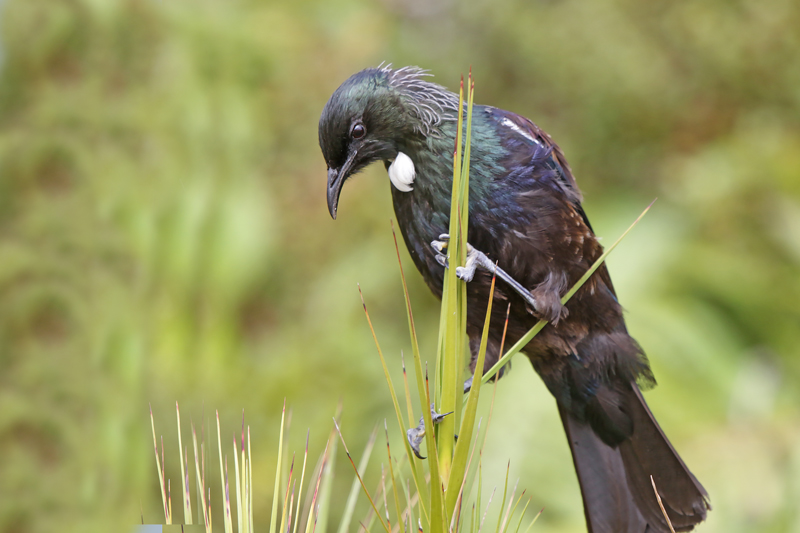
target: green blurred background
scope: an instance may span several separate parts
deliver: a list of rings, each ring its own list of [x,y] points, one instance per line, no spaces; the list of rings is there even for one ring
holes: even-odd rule
[[[383,61],[424,66],[451,89],[471,64],[477,81],[477,101],[512,110],[537,121],[563,147],[586,196],[585,208],[598,234],[611,242],[656,195],[655,207],[609,261],[632,334],[645,346],[660,385],[646,396],[672,441],[711,494],[714,510],[700,532],[800,532],[800,4],[795,0],[692,1],[442,0],[4,0],[0,13],[0,532],[126,531],[129,523],[162,521],[148,415],[152,402],[158,434],[165,434],[168,475],[178,487],[174,402],[181,401],[186,444],[190,416],[198,427],[220,409],[224,439],[239,428],[242,407],[254,434],[256,523],[267,527],[282,399],[292,407],[291,448],[300,452],[310,427],[312,455],[322,451],[338,401],[343,402],[343,430],[357,458],[374,424],[394,415],[356,289],[360,282],[393,372],[400,371],[400,351],[410,351],[402,295],[389,225],[392,212],[385,170],[373,167],[345,188],[335,224],[325,206],[325,167],[317,145],[317,118],[330,93],[351,73]],[[578,532],[584,527],[578,488],[554,404],[527,362],[520,359],[498,388],[496,413],[484,461],[486,490],[502,482],[506,464],[544,514],[534,532]],[[403,252],[426,357],[434,351],[438,308]],[[351,476],[340,453],[331,516],[336,524]],[[211,499],[220,503],[216,480]]]

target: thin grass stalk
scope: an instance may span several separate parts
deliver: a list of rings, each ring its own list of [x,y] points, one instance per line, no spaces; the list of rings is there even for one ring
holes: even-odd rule
[[[167,509],[166,524],[170,526],[172,522],[171,503],[171,497],[169,493],[169,487],[167,487]],[[165,473],[165,465],[164,452],[163,435],[160,436],[161,444],[161,468],[162,478],[166,480]],[[169,484],[169,480],[167,480],[167,484]]]
[[[497,530],[497,533],[503,533],[506,529],[512,506],[514,502],[517,488],[519,483],[519,478],[518,478],[513,489],[509,499],[508,500],[508,506],[504,515],[502,514],[503,506],[501,505],[500,511],[502,518],[502,522]],[[505,496],[504,498],[504,504],[505,502]]]
[[[169,512],[167,504],[166,489],[164,482],[164,477],[161,462],[159,458],[158,447],[158,443],[154,427],[154,419],[152,411],[152,407],[150,404],[150,410],[151,426],[154,444],[155,457],[159,479],[159,483],[162,499],[162,506],[165,516],[165,522],[169,525]]]
[[[207,492],[206,507],[208,514],[208,523],[207,527],[210,532],[213,525],[212,519],[211,498],[211,487],[206,485],[205,480],[206,480],[205,476],[206,468],[205,470],[206,461],[205,446],[203,426],[201,426],[201,459],[203,482],[203,486],[206,490],[205,496]]]
[[[369,518],[369,519],[365,525],[363,522],[360,522],[361,527],[367,532],[370,532],[372,527],[373,527],[377,517],[374,512],[370,509]]]
[[[473,378],[473,384],[468,396],[467,405],[459,432],[459,439],[456,445],[451,476],[447,486],[461,486],[466,473],[466,464],[471,443],[481,386],[481,380],[488,341],[488,335],[491,318],[496,277],[493,275],[488,301],[480,347]],[[451,490],[447,492],[446,509],[448,513],[453,513],[460,491]]]
[[[542,514],[544,510],[544,508],[542,508],[537,514],[534,518],[530,525],[526,529],[525,533],[529,533],[530,530]]]
[[[362,303],[363,308],[378,352],[392,399],[399,426],[403,432],[407,426],[403,418],[392,381],[370,317],[359,284],[358,288]],[[406,438],[405,443],[406,453],[409,458],[410,467],[418,490],[421,494],[427,492],[425,484],[421,478],[421,473],[417,466],[414,455]],[[423,409],[423,415],[426,421],[425,423],[426,431],[433,427],[430,409]],[[414,349],[415,357],[415,365],[419,366],[419,354],[418,347]],[[418,381],[420,398],[426,398]],[[405,290],[405,281],[401,266],[401,274]],[[409,316],[411,316],[410,303],[408,309]],[[415,335],[412,328],[412,337],[415,337]],[[409,320],[413,325],[413,317]],[[428,441],[429,443],[433,440],[429,437]],[[397,247],[396,237],[395,239],[395,246]],[[421,375],[421,367],[418,374]],[[407,305],[409,301],[407,297]]]
[[[209,522],[208,531],[210,532],[212,528],[212,516],[211,495],[211,489],[212,488],[208,487],[207,496],[207,502],[209,517]]]
[[[223,506],[225,506],[228,492],[227,487],[227,474],[225,469],[224,471],[222,452],[220,423],[218,410],[215,410],[216,416],[218,440],[218,451],[220,471],[221,494],[223,495]],[[226,507],[223,519],[225,533],[232,533],[232,525],[229,511]]]
[[[345,504],[343,516],[338,529],[338,533],[348,533],[350,525],[355,508],[359,491],[359,486],[358,479],[354,477],[348,497]],[[378,428],[377,424],[370,435],[358,467],[358,473],[363,477],[365,472],[376,440]]]
[[[495,486],[493,489],[492,493],[491,493],[481,520],[478,531],[479,532],[481,531],[487,516],[489,507],[491,506],[491,503],[493,499],[493,497],[496,491],[497,487]]]
[[[210,502],[209,504],[211,487],[206,484],[206,479],[205,475],[206,471],[206,457],[205,426],[206,420],[204,414],[201,423],[200,455],[201,465],[203,493],[203,498],[205,498],[206,504],[206,508],[208,512],[208,527],[209,531],[212,529]],[[209,498],[206,498],[207,494]]]
[[[447,532],[447,517],[444,506],[444,487],[442,479],[439,474],[438,467],[439,462],[436,458],[440,457],[436,438],[433,436],[429,436],[428,441],[429,460],[428,461],[431,472],[430,483],[432,487],[431,500],[432,517],[438,519],[431,524],[431,533]],[[426,363],[425,374],[425,396],[426,400],[430,405],[431,399],[428,372],[428,368]],[[429,412],[429,409],[422,412]]]
[[[517,527],[515,530],[515,533],[519,533],[519,530],[521,526],[523,520],[528,507],[532,500],[532,497],[529,497],[529,498],[520,515]],[[524,491],[523,494],[524,496]],[[513,517],[513,512],[512,515]]]
[[[198,454],[198,447],[195,428],[192,421],[191,425],[192,429],[193,445],[194,452],[197,487],[197,492],[200,502],[203,505],[198,506],[198,510],[202,510],[204,525],[207,532],[210,531],[210,521],[208,517],[208,511],[205,498],[205,494],[204,475],[201,475],[201,458],[203,457]]]
[[[508,481],[510,470],[510,460],[507,464],[507,469],[506,473],[504,486],[503,497],[500,507],[500,513],[498,517],[498,522],[496,528],[496,533],[499,533],[500,529],[500,525],[502,520],[502,511],[506,501],[507,495]]]
[[[405,487],[405,493],[407,504],[407,522],[408,524],[407,533],[412,533],[414,525],[414,520],[413,505],[410,493],[410,481],[407,480]]]
[[[278,501],[280,488],[281,472],[281,466],[283,447],[284,424],[285,422],[286,402],[284,398],[282,412],[279,439],[279,447],[276,468],[276,474],[275,479],[269,533],[275,533],[277,519]]]
[[[315,520],[313,520],[315,514],[314,511],[321,481],[325,468],[329,449],[333,435],[331,434],[328,440],[324,451],[319,462],[319,469],[317,475],[317,479],[314,492],[310,502],[309,513],[306,522],[306,533],[311,533],[313,530],[313,525],[315,524]]]
[[[203,508],[205,501],[203,495],[203,489],[201,484],[198,459],[197,454],[196,437],[194,433],[193,423],[191,423],[192,428],[193,446],[195,468],[196,482],[195,499],[196,497],[196,509],[198,513],[197,520],[199,524],[201,520],[203,524],[206,525],[206,518]],[[188,452],[187,454],[187,465],[188,463]],[[203,516],[199,516],[201,512]]]
[[[247,475],[243,475],[243,481],[242,479],[243,486],[244,514],[245,518],[243,522],[244,528],[245,529],[244,533],[248,533],[253,530],[250,526],[251,520],[247,519],[252,516],[252,510],[249,501],[248,494],[252,494],[252,485]],[[249,460],[246,461],[244,457],[244,453],[242,453],[243,465],[245,461],[249,464]]]
[[[388,507],[387,498],[387,493],[385,479],[385,469],[383,463],[381,463],[381,482],[383,490],[382,493],[382,497],[384,505],[384,510],[386,522],[391,532],[392,526]]]
[[[402,516],[406,517],[410,511],[411,508],[419,503],[419,494],[415,492],[411,496],[409,488],[410,502],[406,499],[406,507],[402,511]],[[398,476],[398,484],[403,491],[408,483],[410,483],[410,480],[404,480],[399,473],[402,467],[402,463],[397,463],[396,466],[395,471]],[[404,521],[393,526],[393,533],[395,533],[400,530],[400,527],[406,526]]]
[[[473,502],[472,511],[472,517],[470,527],[470,531],[471,533],[475,533],[476,521],[476,506]]]
[[[167,493],[168,491],[168,496],[167,501],[168,499],[168,505],[170,520],[169,525],[171,522],[172,516],[172,510],[171,489],[171,483],[169,479],[168,481],[168,486]]]
[[[285,528],[287,517],[287,505],[289,505],[289,514],[291,511],[291,507],[289,504],[289,499],[290,489],[292,485],[292,481],[295,457],[293,453],[291,465],[289,470],[285,496],[284,501],[281,518],[281,522],[279,530],[280,533],[285,533]]]
[[[657,501],[671,533],[676,533],[671,523],[671,521],[666,511],[664,506],[660,495],[658,492],[654,479],[652,475],[650,475],[651,482]]]
[[[335,428],[339,436],[345,450],[347,456],[366,495],[373,509],[378,517],[387,533],[391,533],[391,529],[385,521],[379,516],[379,512],[363,481],[363,479],[359,473],[348,449],[345,441],[336,420],[334,419]]]
[[[406,465],[406,461],[407,457],[401,455],[398,461],[395,457],[393,460],[393,471],[397,481],[397,483],[400,488],[400,492],[402,495],[405,485],[411,480],[404,478],[404,469]],[[415,492],[411,500],[416,504],[419,497],[419,493]],[[407,512],[407,508],[403,508],[404,516]],[[404,526],[401,522],[399,525]]]
[[[519,480],[518,479],[513,492],[512,491],[512,496],[509,502],[509,507],[506,513],[506,517],[504,521],[503,525],[501,529],[501,533],[505,533],[505,532],[510,524],[510,520],[514,515],[518,506],[524,497],[526,491],[524,489],[520,496],[514,504],[513,509],[511,507],[517,487]]]
[[[477,444],[480,434],[480,429],[477,431],[475,443],[479,453],[479,457],[478,464],[474,470],[470,470],[469,464],[465,472],[466,480],[461,490],[468,494],[472,492],[475,476],[482,457],[482,452],[485,448],[488,435],[492,420],[499,380],[495,380],[492,389],[492,395],[489,407],[489,412],[487,418],[487,422],[480,445]],[[510,305],[508,305],[503,335],[501,341],[500,353],[502,353],[502,348],[505,342],[510,312]],[[477,492],[480,494],[480,490]]]
[[[249,501],[248,495],[251,491],[251,486],[248,482],[248,478],[247,474],[249,461],[245,454],[244,425],[245,427],[244,414],[244,409],[242,415],[242,428],[240,444],[241,449],[237,451],[236,440],[236,434],[233,435],[233,453],[236,466],[237,495],[242,495],[237,499],[239,510],[239,533],[248,533],[253,530],[251,529],[248,517],[252,511]],[[238,458],[240,452],[241,454],[241,476],[239,471]],[[248,427],[248,437],[249,435],[249,425]]]
[[[467,480],[467,476],[469,472],[473,457],[477,446],[472,446],[471,449],[469,459],[467,463],[462,482],[460,486],[456,503],[456,509],[460,509],[463,501],[463,496],[465,487]],[[481,420],[479,420],[477,429],[476,434],[480,435],[480,430]],[[452,518],[450,526],[451,530],[454,526]],[[454,513],[454,517],[459,513]],[[458,531],[458,528],[455,529]]]
[[[308,496],[303,504],[303,509],[301,521],[301,531],[305,531],[311,521],[311,518],[313,514],[312,503],[312,498],[314,487],[313,480],[318,478],[322,467],[325,456],[321,453],[317,459],[314,467],[311,472],[311,477],[312,481],[308,487]],[[327,447],[329,446],[331,438],[335,438],[335,431],[332,429],[326,444],[325,454],[327,454]]]
[[[389,473],[395,504],[397,516],[397,521],[398,525],[402,524],[402,509],[396,483],[394,471],[392,464],[392,457],[390,447],[388,431],[388,426],[385,419],[384,421],[385,431]]]
[[[307,432],[307,437],[304,455],[303,465],[301,473],[300,484],[298,488],[297,503],[295,511],[295,521],[293,531],[293,533],[297,532],[298,525],[300,521],[300,506],[302,498],[302,492],[307,462],[309,445],[310,429]],[[248,430],[248,451],[249,449],[249,428]]]
[[[237,506],[238,529],[236,530],[240,533],[244,531],[243,526],[245,507],[246,505],[243,500],[243,483],[242,478],[240,475],[240,468],[238,456],[238,452],[239,452],[237,444],[236,436],[234,433],[233,438],[233,452],[235,472]],[[245,464],[242,464],[242,469],[244,469]]]
[[[249,532],[254,532],[253,521],[253,506],[252,502],[253,494],[252,467],[252,453],[250,433],[250,428],[248,425],[247,430],[247,477],[249,490],[245,491],[247,495],[246,500],[248,503],[248,511],[247,515],[249,526]]]
[[[421,383],[422,375],[421,359],[413,314],[408,289],[393,223],[391,224],[392,232],[400,273],[407,313],[410,334],[418,397],[421,403],[425,397],[424,390]],[[413,454],[407,440],[404,439],[406,452],[417,491],[420,495],[420,505],[422,518],[430,528],[431,521],[430,506],[431,498],[427,485],[423,479],[424,475],[422,461]],[[422,405],[423,418],[425,425],[426,431],[432,431],[432,421],[429,411],[430,402],[426,405]],[[401,430],[406,430],[408,426],[402,424],[402,417],[398,417]],[[413,424],[416,417],[409,418],[409,424]],[[407,406],[411,401],[407,391]]]
[[[413,423],[416,418],[414,415],[412,399],[411,397],[406,368],[403,351],[401,349],[401,361],[403,377],[404,389],[406,401],[406,405],[409,423]]]
[[[565,305],[569,300],[592,275],[614,249],[640,221],[649,210],[656,200],[654,199],[628,228],[593,264],[579,280],[572,287],[561,300],[562,305]],[[548,322],[545,320],[540,320],[505,354],[498,361],[483,377],[484,384],[490,379],[517,353],[524,348],[531,339],[542,330]]]
[[[284,454],[283,461],[281,465],[281,477],[282,481],[287,479],[289,467],[289,456],[288,452],[291,433],[293,417],[293,407],[288,404],[287,411],[286,422],[283,439],[283,446],[287,453]]]
[[[230,497],[227,454],[225,455],[224,488],[224,499],[225,521],[225,525],[226,533],[233,533],[231,510]]]
[[[477,509],[477,517],[479,518],[480,514],[480,510],[482,497],[482,450],[483,449],[479,450],[478,471],[478,481],[475,502]],[[480,528],[480,523],[478,523],[478,531]],[[487,425],[487,431],[488,429],[488,423]]]
[[[189,513],[185,518],[185,520],[189,520],[186,525],[193,525],[193,521],[191,503],[190,485],[189,478],[188,448],[184,448],[183,453],[182,462],[184,462],[185,480],[184,478],[185,493],[185,497],[187,501],[187,505]]]
[[[181,456],[181,462],[182,497],[184,516],[184,524],[191,525],[192,521],[191,503],[188,483],[188,474],[187,469],[184,468],[184,463]],[[182,443],[180,414],[178,402],[176,400],[176,411],[179,455],[182,455],[183,447]]]
[[[329,450],[329,460],[326,464],[324,475],[318,497],[317,514],[315,520],[315,527],[319,527],[322,532],[328,532],[328,523],[330,504],[333,489],[332,487],[335,471],[335,463],[338,447],[338,441],[333,439],[332,444]],[[335,418],[337,420],[341,419],[342,407],[341,400],[337,407]]]
[[[403,455],[399,461],[393,458],[393,463],[392,470],[398,487],[398,494],[404,496],[405,486],[408,481],[403,476],[404,461],[405,457]],[[401,511],[397,522],[393,528],[393,533],[400,531],[405,527],[405,517],[408,512],[407,501],[406,503],[406,507],[403,507],[403,500],[401,500]],[[412,500],[416,504],[419,495],[416,492]]]
[[[294,500],[295,491],[296,485],[296,479],[294,483],[293,483],[291,495],[289,503],[289,509],[288,522],[286,532],[287,533],[291,530],[292,524],[292,511]]]
[[[456,503],[456,507],[453,514],[453,519],[456,521],[454,527],[451,519],[451,527],[450,531],[460,531],[461,521],[461,508],[462,500],[459,498]],[[452,528],[455,527],[455,529]]]

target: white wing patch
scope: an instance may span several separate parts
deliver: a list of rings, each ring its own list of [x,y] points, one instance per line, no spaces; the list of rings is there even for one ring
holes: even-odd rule
[[[504,119],[500,122],[505,126],[510,128],[514,131],[531,141],[538,145],[540,144],[538,140],[533,137],[523,130],[512,121],[507,118],[502,118]]]
[[[398,152],[397,156],[388,168],[389,177],[393,185],[401,192],[409,192],[413,189],[412,185],[415,179],[415,167],[411,158],[402,152]]]

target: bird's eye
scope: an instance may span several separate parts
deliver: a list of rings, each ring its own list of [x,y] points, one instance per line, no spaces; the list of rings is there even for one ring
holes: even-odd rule
[[[357,124],[352,127],[351,132],[351,137],[354,139],[358,139],[362,138],[366,134],[366,130],[364,126],[361,124]]]

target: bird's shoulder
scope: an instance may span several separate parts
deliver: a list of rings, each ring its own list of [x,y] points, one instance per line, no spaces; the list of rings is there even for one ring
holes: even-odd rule
[[[541,184],[550,181],[561,188],[562,192],[578,205],[582,200],[581,193],[570,166],[562,150],[550,135],[526,117],[503,109],[487,106],[483,108],[487,119],[493,126],[508,154],[504,163],[508,171],[508,176],[520,186],[532,179]]]
[[[565,273],[567,280],[574,281],[602,254],[603,249],[581,204],[582,196],[570,167],[561,149],[547,133],[530,120],[520,115],[494,107],[485,107],[484,112],[493,125],[508,155],[502,162],[505,172],[496,178],[499,185],[495,194],[496,203],[481,216],[485,220],[475,221],[479,226],[493,228],[492,234],[484,236],[500,264],[504,264],[512,274],[536,283],[551,272]],[[604,279],[607,285],[611,288],[611,279]],[[605,270],[600,277],[609,278]]]

